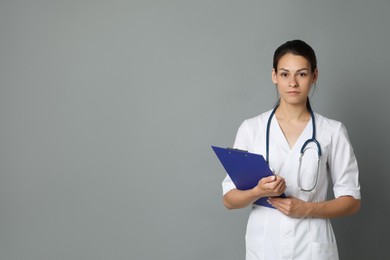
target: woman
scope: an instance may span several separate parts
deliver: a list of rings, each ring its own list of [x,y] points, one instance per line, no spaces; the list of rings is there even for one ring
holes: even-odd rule
[[[228,175],[223,182],[224,205],[229,209],[245,208],[262,197],[268,197],[268,201],[275,208],[253,205],[248,221],[246,236],[246,260],[264,259],[268,260],[283,259],[338,259],[337,245],[329,218],[355,214],[360,208],[360,186],[358,180],[358,168],[355,156],[345,128],[341,123],[327,118],[312,111],[308,96],[318,77],[316,56],[312,48],[302,40],[293,40],[281,45],[274,53],[272,80],[276,86],[280,99],[275,108],[256,117],[244,121],[238,131],[234,146],[236,148],[263,155],[276,175],[259,180],[258,185],[249,190],[238,190]],[[328,183],[333,184],[335,199],[327,200]],[[277,197],[284,192],[288,198]]]

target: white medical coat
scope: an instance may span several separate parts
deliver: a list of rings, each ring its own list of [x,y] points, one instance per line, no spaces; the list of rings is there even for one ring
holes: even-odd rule
[[[316,138],[319,142],[322,150],[322,155],[319,169],[318,184],[313,192],[305,192],[298,189],[297,180],[300,150],[306,140],[312,138],[312,118],[293,147],[290,147],[275,117],[272,118],[270,130],[269,157],[269,163],[276,173],[285,178],[287,185],[286,196],[293,196],[305,201],[316,202],[326,201],[329,178],[333,184],[333,189],[335,197],[348,195],[360,200],[360,187],[358,179],[358,165],[345,128],[341,123],[314,113],[316,125]],[[335,236],[329,219],[313,218],[291,218],[274,209],[261,206],[253,206],[248,221],[246,235],[246,260],[304,259],[327,260],[338,259],[338,254]],[[234,148],[245,150],[265,156],[266,152],[266,126],[271,110],[256,117],[244,121],[239,128],[235,141]],[[316,179],[316,170],[308,171],[303,168],[301,174],[301,188],[310,188]],[[222,184],[224,194],[231,190],[237,188],[227,175]],[[313,149],[308,149],[305,159],[313,157],[310,161],[317,163],[317,152]],[[309,170],[314,165],[308,165]]]

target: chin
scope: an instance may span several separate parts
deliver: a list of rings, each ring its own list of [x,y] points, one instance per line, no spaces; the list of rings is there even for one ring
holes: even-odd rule
[[[306,98],[302,100],[302,98],[297,99],[287,98],[285,99],[281,99],[281,102],[283,102],[289,105],[298,106],[306,106],[306,102],[307,98]]]

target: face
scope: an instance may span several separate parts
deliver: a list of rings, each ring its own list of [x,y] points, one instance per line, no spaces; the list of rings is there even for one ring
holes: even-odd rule
[[[315,83],[317,79],[318,71],[316,70],[312,73],[311,68],[309,61],[303,56],[295,55],[291,53],[288,53],[283,56],[280,59],[277,66],[277,73],[273,68],[272,75],[272,79],[273,83],[277,85],[277,88],[281,99],[281,103],[285,103],[293,105],[305,105],[311,86]]]

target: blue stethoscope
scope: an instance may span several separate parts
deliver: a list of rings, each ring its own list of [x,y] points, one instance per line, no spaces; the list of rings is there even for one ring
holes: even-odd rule
[[[312,121],[312,138],[305,141],[303,145],[300,150],[299,165],[297,177],[297,183],[298,187],[301,191],[310,192],[314,190],[317,184],[319,175],[320,161],[322,153],[321,151],[321,147],[319,143],[316,138],[316,127],[314,113],[309,104],[308,105],[308,109],[310,113]],[[311,143],[313,143],[316,145],[317,149],[318,160],[317,165],[317,171],[315,181],[313,186],[307,189],[302,188],[301,183],[301,171],[302,159],[306,150],[311,149],[315,149],[312,147],[307,145]],[[272,112],[271,113],[267,123],[266,136],[266,160],[269,165],[269,144],[270,128],[272,119],[279,105],[276,105]]]

